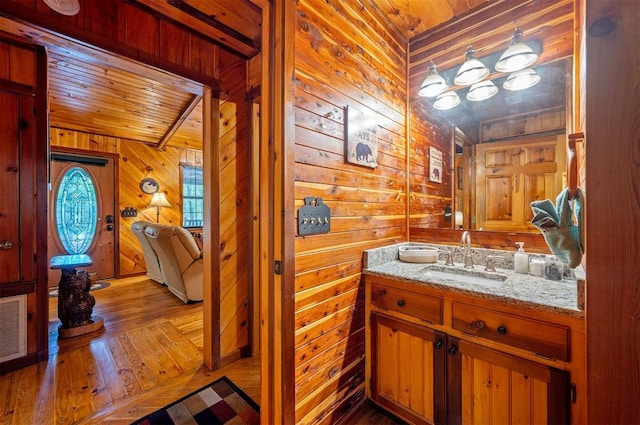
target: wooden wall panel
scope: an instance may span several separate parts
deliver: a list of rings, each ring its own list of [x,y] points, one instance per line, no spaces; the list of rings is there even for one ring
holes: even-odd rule
[[[587,189],[586,193],[587,293],[586,303],[587,349],[587,423],[635,423],[640,419],[640,386],[638,346],[640,294],[638,283],[640,272],[638,253],[640,246],[639,150],[640,130],[640,97],[638,93],[640,86],[640,27],[638,21],[640,10],[638,2],[631,0],[606,2],[594,0],[585,0],[586,31],[584,35],[586,67],[582,69],[585,80],[581,94],[587,97],[582,111],[585,115]],[[618,391],[622,382],[624,391]]]
[[[242,350],[249,346],[249,292],[252,275],[251,264],[252,247],[251,234],[252,223],[251,208],[251,144],[249,128],[250,124],[250,104],[245,101],[247,62],[221,50],[219,52],[218,75],[223,82],[220,100],[220,168],[218,176],[221,202],[220,209],[220,249],[219,253],[220,271],[220,337],[221,341],[220,354],[223,360],[240,356]]]
[[[332,3],[316,0],[298,1],[295,43],[295,125],[295,211],[301,207],[305,196],[321,197],[331,210],[331,230],[329,234],[296,237],[294,328],[295,372],[293,376],[296,395],[295,422],[308,423],[323,420],[335,422],[363,397],[364,367],[364,297],[361,275],[363,250],[406,240],[406,103],[405,46],[388,35],[393,33],[375,11],[348,1]],[[378,165],[376,169],[345,163],[345,105],[372,113],[378,125]],[[291,222],[295,235],[297,223]]]
[[[109,51],[113,51],[133,59],[167,69],[201,83],[214,84],[213,74],[215,61],[212,53],[215,49],[214,42],[162,17],[158,14],[152,14],[133,3],[123,0],[104,1],[80,0],[80,12],[74,16],[65,16],[53,11],[42,1],[22,1],[10,0],[0,2],[0,11],[34,23],[48,29],[68,35]],[[183,43],[180,54],[176,52],[177,41]]]
[[[453,207],[452,195],[453,191],[452,183],[453,163],[452,153],[451,130],[430,122],[421,114],[413,112],[415,108],[413,104],[410,125],[410,145],[409,180],[410,212],[409,210],[410,227],[437,228],[452,228],[452,222],[444,220],[444,210],[446,205]],[[442,183],[429,181],[429,158],[430,146],[438,149],[442,154]]]

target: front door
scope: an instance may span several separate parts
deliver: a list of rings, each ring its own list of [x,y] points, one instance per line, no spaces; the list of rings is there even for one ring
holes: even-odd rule
[[[115,278],[115,265],[116,251],[115,235],[117,225],[115,211],[115,172],[114,159],[110,157],[72,155],[60,152],[52,152],[51,179],[52,189],[49,195],[48,257],[71,254],[87,254],[94,261],[92,266],[82,268],[91,274],[95,273],[95,279]],[[52,269],[49,273],[49,286],[56,286],[60,278],[60,272]]]

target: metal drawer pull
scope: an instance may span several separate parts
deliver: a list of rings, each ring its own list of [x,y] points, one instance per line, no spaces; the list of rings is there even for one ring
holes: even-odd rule
[[[13,246],[13,242],[8,240],[5,240],[0,242],[0,249],[4,250],[8,250],[12,248]]]
[[[507,328],[504,326],[499,326],[497,329],[497,331],[498,333],[503,335],[507,334]]]
[[[397,305],[401,307],[405,305],[405,301],[401,299],[397,301]]]

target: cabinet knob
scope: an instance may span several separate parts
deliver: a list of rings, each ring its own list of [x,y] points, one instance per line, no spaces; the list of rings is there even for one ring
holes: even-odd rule
[[[397,304],[399,307],[403,307],[405,305],[405,301],[401,299],[397,301]]]
[[[471,329],[477,330],[481,329],[485,327],[485,322],[482,320],[477,320],[473,322],[472,322],[470,326]]]
[[[497,328],[497,332],[502,335],[508,334],[507,333],[507,328],[504,326],[500,326]]]
[[[380,291],[381,295],[386,295],[386,290],[384,289]]]
[[[434,345],[436,349],[440,349],[442,347],[443,343],[443,341],[442,340],[438,340],[436,341],[435,341]]]
[[[457,352],[457,348],[456,346],[452,346],[447,350],[450,355],[455,356]]]

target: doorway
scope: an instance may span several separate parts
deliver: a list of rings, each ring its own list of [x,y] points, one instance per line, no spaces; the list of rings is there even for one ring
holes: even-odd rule
[[[116,178],[116,168],[114,158],[108,156],[71,154],[53,151],[51,155],[50,169],[51,189],[49,193],[48,240],[48,260],[57,255],[86,254],[93,260],[93,265],[83,268],[92,276],[92,280],[114,278],[117,272],[116,259],[118,258],[116,241],[117,231],[115,214],[116,208],[115,186]],[[59,271],[49,270],[49,287],[56,286],[59,279]]]

